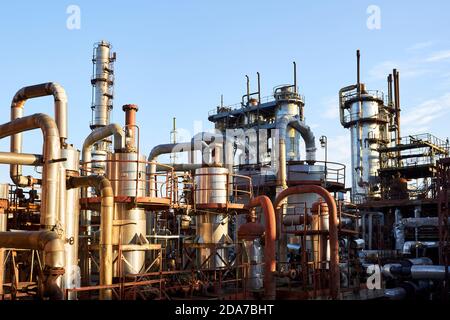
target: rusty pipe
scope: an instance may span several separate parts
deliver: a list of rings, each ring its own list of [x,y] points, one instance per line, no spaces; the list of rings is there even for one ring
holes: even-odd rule
[[[275,248],[276,234],[276,220],[275,211],[271,201],[267,196],[260,196],[253,199],[246,205],[246,209],[251,209],[257,207],[261,207],[265,216],[265,238],[264,257],[266,261],[264,267],[264,288],[265,298],[268,300],[274,300],[276,296],[276,285],[274,275],[275,270],[276,272]]]
[[[43,156],[43,160],[44,164],[42,173],[41,216],[40,224],[42,229],[52,229],[56,224],[58,215],[57,198],[57,190],[60,178],[58,172],[58,161],[60,161],[60,138],[56,123],[52,118],[47,115],[38,113],[33,115],[20,118],[4,124],[0,126],[0,139],[13,135],[34,129],[40,128],[43,134],[44,145]]]
[[[105,176],[91,175],[90,176],[76,177],[70,177],[67,183],[67,189],[82,187],[91,187],[95,188],[97,193],[101,195],[101,207],[100,216],[101,220],[100,225],[100,285],[111,285],[113,277],[113,230],[114,208],[114,194],[109,180]],[[112,293],[111,289],[104,289],[100,291],[100,300],[112,300]]]
[[[329,209],[329,223],[330,257],[330,292],[332,299],[336,299],[339,297],[340,285],[339,253],[338,224],[337,208],[335,200],[327,190],[319,186],[311,185],[306,186],[301,186],[291,187],[281,192],[277,197],[274,204],[274,208],[278,210],[283,202],[288,196],[298,194],[313,193],[317,194],[323,198],[327,204]],[[279,222],[281,218],[278,214],[276,217]]]
[[[43,252],[43,260],[45,268],[44,271],[63,271],[65,266],[65,258],[64,243],[54,231],[16,231],[14,232],[0,232],[0,248],[21,249],[38,250]],[[54,299],[62,299],[64,295],[62,288],[56,283],[55,279],[48,275],[47,279],[41,279],[44,291]],[[58,278],[62,273],[63,272],[58,272]]]
[[[53,95],[54,99],[55,120],[57,125],[60,142],[63,146],[67,137],[67,96],[63,87],[56,83],[51,82],[47,83],[24,87],[18,91],[14,96],[11,103],[11,121],[23,117],[23,111],[25,103],[29,99]],[[22,187],[30,186],[37,181],[31,177],[26,177],[22,175],[22,169],[20,165],[12,164],[10,167],[10,176],[12,180],[17,186]],[[11,136],[10,151],[16,153],[22,153],[22,133],[18,133]]]
[[[127,104],[122,107],[122,108],[125,113],[125,123],[127,134],[128,141],[129,139],[130,148],[135,148],[136,140],[135,142],[136,136],[136,114],[138,110],[138,106],[134,104]]]

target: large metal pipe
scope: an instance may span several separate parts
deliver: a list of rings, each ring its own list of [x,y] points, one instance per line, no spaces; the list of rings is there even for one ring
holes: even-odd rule
[[[53,272],[59,275],[63,274],[65,264],[64,243],[54,231],[19,231],[17,232],[0,232],[0,248],[6,248],[38,250],[43,252],[43,262],[45,267],[44,271],[49,273],[46,278],[41,280],[44,291],[44,295],[51,298],[60,300],[63,299],[64,294],[62,289],[56,283]]]
[[[413,265],[414,266],[411,266],[410,274],[411,272],[411,277],[416,280],[436,280],[438,281],[445,280],[446,274],[446,267],[442,265]],[[447,271],[450,272],[450,267],[448,267]]]
[[[114,150],[117,152],[121,151],[125,145],[125,134],[122,128],[119,124],[109,124],[109,125],[95,129],[87,136],[83,144],[82,153],[83,175],[90,175],[91,161],[92,157],[91,150],[92,146],[97,142],[102,140],[114,134]]]
[[[23,111],[25,103],[28,99],[52,95],[54,98],[55,120],[58,128],[61,145],[64,145],[67,138],[67,96],[63,87],[58,84],[53,82],[24,87],[17,92],[12,99],[11,108],[11,121],[23,117]],[[12,180],[17,186],[22,187],[30,186],[37,181],[31,177],[26,177],[22,175],[22,169],[20,165],[11,164],[10,169],[10,176]],[[21,133],[13,135],[11,139],[10,151],[16,153],[22,153],[22,137]]]
[[[296,118],[289,122],[289,126],[290,126],[298,131],[302,137],[305,143],[306,151],[306,160],[309,164],[313,164],[315,162],[316,158],[316,151],[315,138],[314,134],[309,126],[307,126],[302,120],[301,122],[299,118]]]
[[[276,232],[276,220],[275,211],[271,201],[267,196],[260,196],[253,199],[246,206],[247,209],[251,209],[257,207],[261,207],[265,216],[264,215],[265,227],[265,238],[264,257],[265,261],[264,270],[264,287],[265,299],[270,300],[274,300],[276,296],[276,286],[275,279],[273,274],[276,270],[275,250]]]
[[[283,190],[287,188],[287,171],[286,148],[286,133],[289,126],[293,128],[299,132],[303,139],[305,143],[306,149],[306,159],[308,163],[314,163],[316,158],[316,151],[315,138],[313,133],[309,126],[308,126],[297,117],[285,115],[278,119],[276,127],[279,133],[279,159],[278,180],[278,184]]]
[[[21,165],[38,166],[42,166],[43,164],[42,155],[32,154],[17,153],[7,152],[0,152],[0,164],[17,164]]]
[[[350,85],[339,90],[339,101],[340,119],[340,123],[341,121],[342,126],[346,127],[346,124],[344,114],[345,107],[344,98],[344,94],[348,92],[352,91],[358,88],[358,86],[356,85]]]
[[[157,171],[157,165],[156,161],[159,156],[165,154],[184,152],[191,152],[197,150],[204,150],[204,148],[208,148],[208,145],[203,141],[192,142],[171,144],[162,144],[154,147],[149,154],[148,158],[147,173],[149,181],[149,185],[147,189],[150,193],[150,197],[156,197],[156,189],[155,182],[156,184],[156,179],[155,175]]]
[[[330,252],[330,294],[333,300],[339,298],[340,284],[339,253],[338,225],[337,208],[335,200],[327,190],[319,186],[311,185],[307,186],[298,186],[289,188],[280,193],[277,197],[274,204],[274,208],[278,210],[286,197],[293,195],[309,193],[313,193],[317,194],[323,198],[327,204],[329,209],[329,230]],[[277,221],[281,220],[280,214],[276,214]]]
[[[0,139],[13,135],[34,129],[40,128],[43,134],[44,145],[43,156],[44,164],[42,174],[41,215],[40,225],[44,229],[52,229],[56,224],[58,215],[57,198],[57,189],[59,185],[58,161],[61,161],[60,156],[60,138],[57,126],[54,120],[47,115],[38,113],[33,115],[17,119],[7,123],[0,125]]]
[[[90,175],[92,176],[74,177],[69,178],[67,185],[68,188],[87,187],[93,187],[101,197],[100,226],[100,285],[111,285],[113,277],[113,230],[114,208],[114,193],[110,182],[106,177],[102,176]],[[100,299],[104,300],[108,300],[112,299],[112,293],[111,289],[104,289],[100,291]]]

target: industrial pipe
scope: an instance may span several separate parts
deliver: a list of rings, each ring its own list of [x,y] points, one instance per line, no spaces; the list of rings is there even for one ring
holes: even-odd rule
[[[340,284],[339,253],[338,226],[337,208],[335,200],[327,190],[319,186],[311,185],[307,186],[298,186],[289,188],[281,192],[277,197],[274,204],[274,207],[277,211],[286,197],[297,194],[313,193],[317,194],[323,198],[327,204],[329,209],[329,230],[330,252],[330,294],[333,300],[339,298]],[[277,214],[276,218],[280,221],[281,217]]]
[[[63,274],[65,263],[64,243],[54,231],[18,231],[16,232],[0,232],[0,248],[23,249],[38,250],[43,252],[43,260],[45,268],[46,277],[45,279],[41,279],[44,292],[44,296],[48,297],[52,299],[62,300],[64,296],[63,290],[57,283],[56,279]]]
[[[275,211],[271,201],[267,196],[260,196],[253,199],[244,207],[247,209],[251,209],[257,207],[261,207],[265,216],[264,215],[265,227],[265,236],[264,257],[265,261],[264,270],[264,288],[265,298],[268,300],[274,300],[276,296],[276,286],[275,279],[273,274],[276,270],[275,250],[276,232],[276,220]]]
[[[67,183],[67,187],[68,189],[80,187],[94,187],[101,198],[100,225],[100,285],[112,285],[113,273],[113,240],[112,242],[113,232],[114,206],[114,194],[109,180],[105,176],[90,175],[92,176],[74,177],[70,177]],[[100,299],[104,300],[108,300],[112,299],[112,293],[111,289],[102,289],[100,292]]]
[[[308,126],[297,117],[286,115],[280,118],[277,122],[276,128],[280,134],[279,139],[279,162],[278,185],[282,187],[283,190],[287,188],[287,171],[286,148],[286,133],[288,126],[292,127],[300,133],[305,143],[306,149],[306,159],[309,164],[314,163],[316,158],[316,151],[315,138],[313,133],[309,126]]]
[[[17,119],[7,123],[0,125],[0,139],[26,131],[39,128],[42,129],[44,144],[43,160],[44,164],[42,173],[41,216],[40,224],[42,229],[52,229],[56,224],[58,215],[57,198],[57,189],[59,185],[58,162],[61,161],[60,156],[60,138],[56,123],[52,118],[47,115],[38,113],[33,115]]]
[[[346,127],[346,124],[344,116],[345,103],[344,102],[344,93],[352,91],[358,88],[358,85],[350,85],[339,90],[339,103],[340,117],[340,121],[343,127]]]
[[[91,167],[91,148],[95,143],[104,139],[114,134],[114,150],[119,153],[125,146],[125,134],[122,128],[119,124],[109,124],[109,125],[95,129],[87,136],[83,144],[82,153],[83,175],[88,175]]]
[[[42,166],[43,162],[42,155],[32,154],[17,153],[7,152],[0,152],[0,164],[14,164],[34,166]]]
[[[54,99],[55,119],[59,133],[59,137],[61,145],[64,145],[67,138],[67,96],[63,87],[56,83],[51,82],[47,83],[24,87],[18,91],[12,99],[11,108],[11,121],[23,117],[23,110],[25,103],[28,99],[46,96],[53,95]],[[30,186],[37,182],[31,177],[22,176],[22,169],[20,165],[12,164],[10,167],[10,176],[12,180],[17,186],[22,187]],[[22,137],[21,132],[12,136],[10,144],[10,151],[16,153],[22,153]]]
[[[165,154],[184,152],[190,152],[194,150],[202,150],[209,146],[203,141],[197,141],[196,143],[192,142],[171,144],[162,144],[154,147],[149,154],[148,159],[149,163],[146,170],[149,177],[149,184],[148,189],[150,193],[150,197],[156,197],[156,189],[155,184],[156,180],[155,175],[157,171],[157,165],[156,161],[159,156]]]

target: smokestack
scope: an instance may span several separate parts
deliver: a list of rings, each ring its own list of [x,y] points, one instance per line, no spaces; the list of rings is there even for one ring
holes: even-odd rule
[[[134,104],[127,104],[122,107],[122,108],[125,113],[126,138],[126,145],[127,149],[130,149],[135,150],[136,146],[136,113],[138,110],[138,106]]]

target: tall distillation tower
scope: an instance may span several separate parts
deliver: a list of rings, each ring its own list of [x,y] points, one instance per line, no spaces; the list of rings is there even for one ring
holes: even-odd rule
[[[91,130],[95,130],[97,128],[106,126],[110,124],[110,114],[113,107],[114,79],[114,63],[116,59],[116,53],[111,51],[112,47],[111,44],[105,41],[100,41],[94,45],[93,60],[93,75],[91,80],[92,88],[92,118],[90,126]],[[111,145],[111,140],[107,138],[95,144],[92,150],[92,158],[93,162],[92,166],[94,173],[104,174],[105,169],[105,165],[108,151]]]

